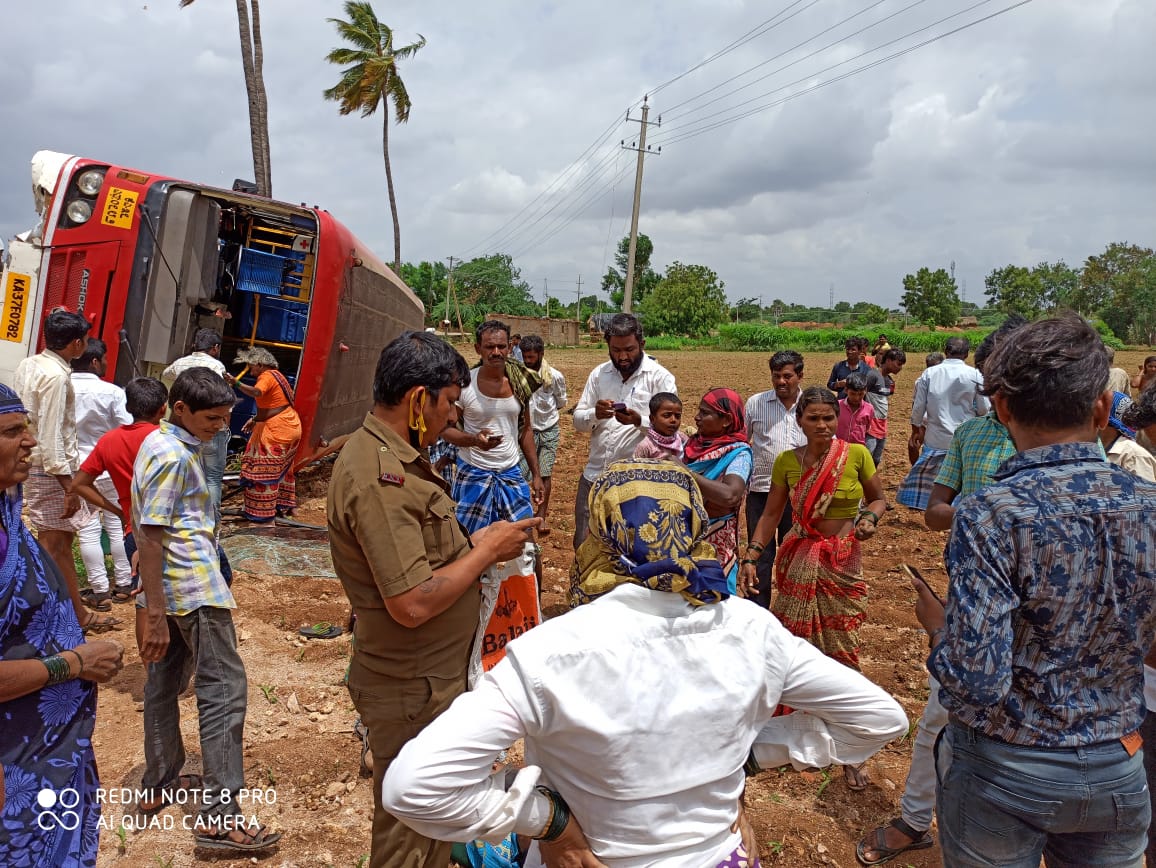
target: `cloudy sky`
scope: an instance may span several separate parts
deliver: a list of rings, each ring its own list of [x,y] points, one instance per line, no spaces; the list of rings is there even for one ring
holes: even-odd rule
[[[617,145],[637,136],[638,125],[623,120],[651,92],[652,143],[664,150],[646,162],[641,229],[654,240],[657,267],[678,260],[709,265],[726,281],[728,295],[824,304],[833,283],[836,299],[897,305],[905,272],[954,263],[969,300],[982,298],[983,278],[995,266],[1061,259],[1075,265],[1113,240],[1156,244],[1156,5],[1148,0],[1038,0],[864,71],[855,70],[1011,5],[1016,0],[634,0],[441,2],[394,0],[377,8],[402,45],[423,33],[429,44],[402,69],[414,106],[409,124],[390,133],[402,228],[402,257],[413,262],[509,251],[537,291],[572,297],[579,274],[585,288],[596,286],[628,224],[634,156]],[[54,0],[6,8],[0,146],[0,234],[6,238],[34,222],[27,162],[36,149],[53,149],[226,187],[253,174],[234,3],[202,0],[180,11],[175,0]],[[333,0],[265,0],[262,9],[275,197],[326,207],[388,260],[392,236],[380,148],[380,120],[341,117],[320,95],[338,76],[323,57],[338,41],[326,18],[343,14]],[[752,38],[664,87],[745,36]]]

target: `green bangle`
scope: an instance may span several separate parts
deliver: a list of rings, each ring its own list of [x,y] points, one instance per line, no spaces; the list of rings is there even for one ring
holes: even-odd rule
[[[571,816],[568,806],[559,793],[543,786],[538,786],[536,789],[550,800],[551,806],[551,817],[541,835],[534,836],[536,840],[553,841],[560,837],[569,823]]]
[[[870,516],[873,525],[878,526],[879,516],[872,511],[866,509],[859,512],[856,522],[857,523]]]
[[[62,683],[71,679],[70,667],[67,661],[58,654],[47,657],[40,658],[40,662],[45,666],[49,674],[47,686],[52,686]]]
[[[757,566],[759,561],[747,558],[741,560],[740,563],[742,565],[753,565]]]
[[[761,553],[765,550],[765,546],[761,544],[757,543],[753,541],[748,541],[747,548],[752,549],[756,551]]]

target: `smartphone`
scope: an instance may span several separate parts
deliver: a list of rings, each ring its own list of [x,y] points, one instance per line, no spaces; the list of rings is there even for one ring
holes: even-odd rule
[[[627,411],[627,405],[622,402],[616,402],[612,404],[612,409],[617,412]]]
[[[945,602],[921,574],[918,569],[908,564],[904,563],[899,566],[909,577],[919,582],[931,592],[940,603],[941,605],[946,606]]]

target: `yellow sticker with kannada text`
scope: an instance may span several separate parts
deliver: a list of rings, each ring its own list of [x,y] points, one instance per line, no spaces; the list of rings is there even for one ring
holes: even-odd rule
[[[130,230],[138,198],[138,192],[113,186],[110,188],[103,208],[101,221],[103,225]]]

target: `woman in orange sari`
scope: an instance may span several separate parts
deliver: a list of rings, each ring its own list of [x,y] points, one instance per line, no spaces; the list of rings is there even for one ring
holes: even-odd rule
[[[279,370],[276,358],[265,348],[253,347],[238,353],[236,362],[246,364],[257,379],[253,387],[234,381],[236,388],[256,401],[257,413],[242,429],[250,434],[248,444],[242,458],[241,478],[244,488],[244,516],[252,522],[271,522],[276,516],[290,514],[296,505],[294,463],[302,432],[300,419],[293,406],[294,392],[287,379]]]
[[[870,453],[863,446],[837,440],[838,404],[835,394],[817,386],[804,390],[794,408],[808,445],[780,453],[773,466],[771,487],[764,512],[749,540],[738,581],[739,593],[749,597],[757,592],[756,561],[778,526],[786,502],[791,502],[795,523],[779,547],[775,563],[775,597],[771,610],[791,633],[810,642],[828,656],[852,668],[859,670],[859,630],[866,618],[868,589],[862,574],[860,542],[872,537],[887,505]],[[845,766],[848,785],[857,791],[867,787],[867,779],[859,767]]]

